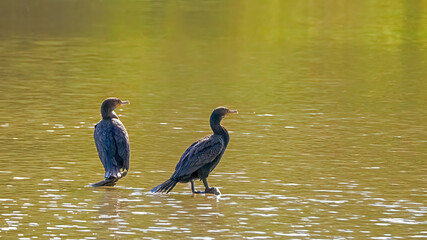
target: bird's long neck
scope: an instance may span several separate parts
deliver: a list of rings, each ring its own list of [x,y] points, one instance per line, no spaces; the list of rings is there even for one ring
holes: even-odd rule
[[[101,114],[103,119],[108,119],[117,118],[118,120],[118,117],[116,113],[115,114],[114,110],[104,107],[101,107]]]
[[[228,132],[220,123],[221,119],[212,118],[212,116],[210,120],[210,125],[213,132],[215,134],[223,136],[226,141],[227,143],[229,139],[229,135]]]

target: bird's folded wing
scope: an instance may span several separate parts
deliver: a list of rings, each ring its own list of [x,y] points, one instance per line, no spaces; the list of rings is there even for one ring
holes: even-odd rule
[[[96,127],[95,130],[94,135],[95,141],[99,156],[104,167],[106,171],[113,168],[115,166],[117,166],[117,164],[114,157],[116,152],[116,147],[113,135],[109,131],[105,131],[105,130],[98,127]]]
[[[113,132],[116,151],[115,156],[118,165],[127,170],[129,169],[130,153],[130,149],[129,138],[127,133],[126,130],[122,124],[115,126]]]
[[[218,155],[222,152],[224,145],[224,140],[219,136],[215,135],[211,135],[194,143],[185,151],[176,167],[173,177],[179,177],[187,175],[190,175],[206,164],[214,161]]]

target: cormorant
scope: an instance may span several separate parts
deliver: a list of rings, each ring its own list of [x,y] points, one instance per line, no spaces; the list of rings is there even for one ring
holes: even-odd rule
[[[193,193],[212,193],[216,195],[220,194],[219,190],[214,187],[210,188],[206,180],[210,172],[216,167],[225,151],[229,141],[229,135],[227,131],[220,123],[223,118],[231,113],[237,113],[237,110],[230,110],[224,107],[217,107],[212,113],[210,117],[210,124],[213,134],[207,136],[195,142],[184,152],[179,161],[172,176],[166,181],[152,189],[151,192],[155,193],[158,192],[170,192],[178,182],[184,183],[191,182],[191,189]],[[194,184],[194,179],[198,179],[202,180],[205,187],[205,192],[195,191]]]
[[[95,187],[102,186],[114,186],[117,181],[126,175],[129,168],[130,152],[130,146],[128,134],[124,126],[114,111],[117,107],[123,104],[131,104],[127,101],[121,101],[120,99],[111,97],[106,99],[101,106],[101,111],[102,119],[99,123],[95,125],[94,137],[99,157],[103,165],[106,172],[105,175],[105,180],[90,185]],[[121,172],[122,168],[124,172]]]

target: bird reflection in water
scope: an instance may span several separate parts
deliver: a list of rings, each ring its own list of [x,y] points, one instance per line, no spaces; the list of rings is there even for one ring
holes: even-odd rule
[[[119,189],[108,187],[100,189],[104,192],[100,196],[96,208],[98,208],[98,218],[95,222],[99,224],[102,229],[118,230],[127,226],[125,219],[121,215],[122,213],[127,212],[127,201],[119,201],[122,197],[122,191]],[[105,234],[109,233],[109,236],[98,236],[101,238],[111,238],[111,231],[106,231]]]

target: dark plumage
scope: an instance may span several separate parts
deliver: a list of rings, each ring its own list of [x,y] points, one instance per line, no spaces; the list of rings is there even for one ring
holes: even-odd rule
[[[114,185],[118,180],[126,175],[129,168],[130,152],[130,146],[128,134],[124,126],[114,111],[115,108],[123,104],[129,104],[129,101],[122,101],[117,98],[108,98],[102,103],[101,110],[102,120],[95,126],[94,137],[99,157],[103,165],[106,172],[105,175],[105,180],[94,184],[91,186],[97,186]],[[124,172],[121,172],[122,168]]]
[[[220,123],[225,116],[231,113],[237,113],[237,110],[230,110],[224,107],[217,107],[212,113],[210,119],[210,125],[213,131],[213,134],[207,136],[195,142],[184,152],[179,161],[171,178],[151,190],[151,192],[170,192],[178,182],[184,183],[191,182],[192,193],[210,193],[219,194],[218,189],[209,187],[206,179],[211,171],[216,167],[225,151],[229,141],[229,135],[227,131]],[[205,188],[205,192],[197,192],[194,188],[194,179],[199,179],[203,181]]]

